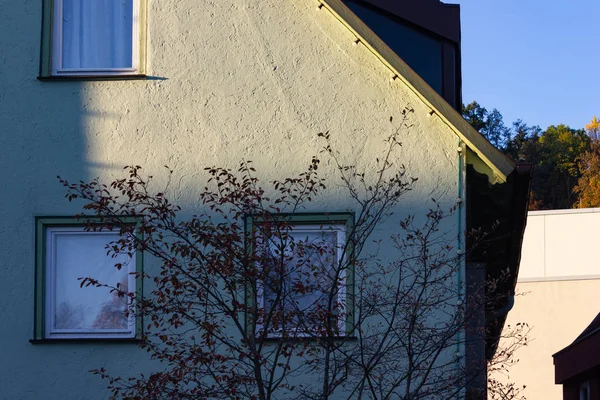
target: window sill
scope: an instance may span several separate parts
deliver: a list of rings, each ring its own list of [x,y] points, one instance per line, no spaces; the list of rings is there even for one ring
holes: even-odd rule
[[[127,80],[145,80],[149,77],[145,74],[125,74],[123,75],[74,75],[52,76],[38,76],[37,79],[41,81],[104,81]]]
[[[100,343],[107,344],[111,343],[118,344],[137,344],[142,343],[143,340],[138,338],[82,338],[78,339],[72,338],[74,339],[30,339],[29,342],[34,345],[45,344],[54,344],[77,343]]]

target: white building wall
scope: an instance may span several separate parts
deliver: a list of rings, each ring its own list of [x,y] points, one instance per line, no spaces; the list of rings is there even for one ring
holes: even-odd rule
[[[314,0],[218,0],[148,1],[148,79],[132,81],[76,81],[44,82],[37,80],[40,49],[41,0],[1,0],[0,5],[0,218],[0,321],[0,399],[107,399],[106,383],[87,371],[101,367],[125,376],[148,369],[147,355],[133,345],[104,343],[31,344],[34,315],[34,216],[71,215],[81,211],[80,204],[68,203],[56,175],[78,182],[99,176],[106,181],[122,175],[124,165],[142,165],[146,174],[155,175],[157,189],[165,182],[164,164],[174,169],[176,179],[171,186],[171,196],[191,214],[198,206],[198,194],[206,184],[205,166],[235,167],[241,159],[252,160],[265,182],[298,174],[323,145],[316,133],[329,130],[344,162],[372,169],[384,149],[384,139],[394,131],[390,116],[399,124],[402,109],[414,107],[409,130],[403,130],[400,139],[403,145],[396,164],[404,164],[412,176],[419,178],[414,191],[408,193],[396,215],[423,214],[432,206],[431,198],[437,199],[445,210],[456,204],[459,170],[456,135],[399,81],[390,81],[390,71],[363,46],[353,46],[354,36],[328,12],[315,10]],[[321,166],[330,189],[306,211],[348,211],[349,205],[328,161]],[[442,228],[457,234],[458,214]],[[388,236],[397,226],[386,226],[378,234]]]
[[[562,386],[554,384],[554,368],[552,355],[571,343],[585,328],[600,311],[600,264],[598,234],[600,223],[600,209],[582,209],[529,212],[524,239],[515,304],[507,319],[508,326],[524,321],[532,328],[529,345],[515,353],[520,362],[511,369],[510,380],[519,385],[526,385],[525,394],[528,400],[562,400]]]

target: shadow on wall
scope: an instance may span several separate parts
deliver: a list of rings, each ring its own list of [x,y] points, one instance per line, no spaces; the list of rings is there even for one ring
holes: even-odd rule
[[[48,348],[35,350],[28,341],[33,335],[35,250],[34,216],[64,214],[72,207],[64,199],[56,175],[68,175],[78,179],[89,179],[85,156],[87,146],[82,95],[85,82],[41,82],[37,80],[39,66],[41,2],[25,2],[8,0],[0,5],[0,103],[0,214],[0,263],[2,272],[0,282],[0,313],[11,327],[2,332],[2,359],[11,360],[0,364],[0,398],[36,397],[40,395],[38,384],[31,384],[32,375],[39,382],[53,382],[44,376],[45,371],[56,368],[42,355],[57,351]],[[75,356],[73,361],[66,360],[61,367],[67,370],[79,359]]]

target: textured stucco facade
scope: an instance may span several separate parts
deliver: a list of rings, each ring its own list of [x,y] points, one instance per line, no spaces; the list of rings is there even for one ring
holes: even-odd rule
[[[522,321],[531,327],[528,345],[518,350],[515,356],[519,361],[510,371],[510,380],[518,385],[527,385],[523,395],[532,400],[559,400],[563,398],[562,386],[555,384],[555,373],[552,355],[571,344],[600,311],[600,268],[596,251],[597,228],[600,223],[600,209],[583,209],[530,212],[524,239],[515,306],[507,318],[507,325],[514,325]]]
[[[106,181],[122,174],[124,165],[142,165],[146,173],[155,176],[158,188],[165,181],[164,164],[175,170],[176,182],[171,183],[171,197],[191,213],[197,206],[197,196],[207,180],[202,168],[215,165],[234,168],[241,159],[252,160],[264,182],[298,174],[323,145],[316,133],[328,130],[345,161],[369,168],[384,149],[384,139],[394,131],[389,116],[399,117],[404,106],[414,108],[410,128],[401,134],[402,148],[397,162],[405,165],[410,175],[419,178],[416,188],[405,196],[400,213],[422,215],[431,205],[429,199],[436,198],[446,210],[455,203],[460,183],[458,137],[399,80],[390,80],[390,71],[363,46],[353,46],[354,36],[327,12],[316,11],[313,0],[270,0],[254,2],[240,0],[148,2],[147,80],[45,82],[37,80],[40,49],[41,2],[36,0],[3,0],[0,5],[0,175],[1,200],[0,216],[0,318],[4,321],[0,343],[0,399],[106,399],[105,383],[87,371],[100,366],[124,375],[151,370],[147,355],[132,344],[89,343],[29,344],[33,330],[34,284],[34,216],[70,215],[79,212],[81,203],[68,203],[55,176],[84,181],[99,176]],[[332,185],[309,211],[347,211],[348,205],[329,165],[325,162],[324,175]],[[458,221],[464,217],[459,211],[445,228],[457,233]]]

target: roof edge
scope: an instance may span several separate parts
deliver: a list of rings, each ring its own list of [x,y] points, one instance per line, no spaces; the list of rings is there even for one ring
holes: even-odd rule
[[[568,381],[584,374],[592,369],[600,367],[600,329],[596,328],[586,333],[583,337],[577,338],[574,342],[553,355],[555,382],[557,384],[563,384]],[[591,325],[598,321],[598,315]],[[589,326],[586,331],[591,328]]]
[[[520,266],[523,239],[527,222],[530,187],[533,174],[534,165],[529,163],[519,163],[509,178],[507,185],[511,184],[507,197],[509,204],[507,217],[508,221],[508,233],[503,240],[505,241],[503,254],[505,258],[503,265],[507,266],[510,273],[505,281],[497,282],[496,288],[501,299],[506,299],[505,303],[495,304],[492,310],[497,316],[489,321],[490,325],[486,326],[487,338],[486,355],[490,360],[496,352],[507,317],[514,304],[514,298]],[[492,270],[488,269],[488,278],[498,277]]]
[[[599,333],[600,333],[600,312],[592,321],[573,342],[560,350],[553,354],[552,357],[556,357],[580,343]]]
[[[392,71],[394,79],[400,80],[424,103],[447,125],[454,131],[457,136],[492,169],[502,182],[506,182],[507,178],[515,169],[515,164],[491,144],[478,132],[450,105],[436,92],[373,32],[340,0],[318,0],[321,4],[329,11],[348,29],[385,65]]]

